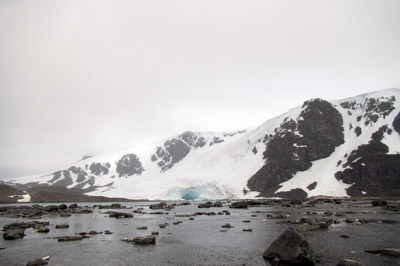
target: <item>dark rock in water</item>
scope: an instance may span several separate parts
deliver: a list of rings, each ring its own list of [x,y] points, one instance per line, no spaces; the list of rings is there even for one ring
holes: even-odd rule
[[[45,209],[47,212],[57,212],[59,208],[58,206],[52,205],[48,205],[50,206],[46,206]]]
[[[41,233],[47,233],[51,230],[49,228],[45,226],[41,226],[40,228],[39,226],[38,232]]]
[[[229,224],[225,224],[225,225],[220,226],[223,228],[229,228],[233,227]]]
[[[73,209],[77,209],[79,206],[75,203],[76,204],[72,204],[68,206],[68,208]]]
[[[117,203],[113,203],[112,205],[111,203],[111,208],[114,209],[121,209],[121,204]]]
[[[348,259],[344,259],[340,261],[337,265],[338,266],[362,266],[362,264],[357,261]]]
[[[102,232],[92,231],[90,231],[89,234],[91,235],[102,234]]]
[[[60,217],[71,217],[72,216],[71,213],[67,212],[62,212],[61,214],[60,212]]]
[[[166,224],[159,224],[159,228],[163,229],[164,228],[166,227]]]
[[[300,200],[293,200],[289,203],[292,205],[302,205],[302,201]]]
[[[154,235],[159,235],[159,232],[156,231],[152,231],[151,234]]]
[[[3,234],[3,238],[6,240],[10,240],[21,239],[25,236],[24,234],[24,230],[26,229],[8,229]]]
[[[83,238],[84,237],[80,235],[78,236],[64,236],[58,237],[58,241],[60,242],[65,241],[73,241],[82,240]]]
[[[67,224],[59,224],[61,225],[56,225],[55,228],[58,229],[64,229],[69,228],[69,225]]]
[[[218,201],[216,201],[213,205],[212,207],[218,207],[216,208],[222,207],[223,207],[223,206],[222,202]]]
[[[47,265],[48,263],[49,262],[45,260],[40,258],[35,259],[29,260],[27,264],[25,265],[28,266],[38,266]]]
[[[156,244],[156,236],[152,235],[148,235],[150,236],[142,237],[135,237],[133,240],[134,243],[137,244],[143,245]]]
[[[212,204],[212,202],[205,202],[207,203],[200,204],[199,203],[198,208],[211,208]]]
[[[164,202],[160,202],[162,203],[152,205],[151,204],[149,208],[155,210],[160,209],[164,209],[164,208],[167,204]]]
[[[4,246],[0,246],[0,250],[4,250],[6,248]]]
[[[189,214],[176,214],[175,217],[182,217],[180,218],[184,217],[188,217],[192,216]]]
[[[139,230],[146,230],[149,228],[146,226],[142,226],[137,228]]]
[[[368,250],[364,251],[368,253],[379,254],[385,255],[387,256],[400,257],[400,249],[390,248],[385,248],[387,249]]]
[[[238,208],[247,209],[248,205],[249,204],[245,201],[241,201],[239,202],[235,202],[230,205],[229,208]]]
[[[63,204],[59,205],[58,208],[59,210],[63,210],[67,209],[67,205]]]
[[[114,233],[108,230],[105,230],[104,233],[108,235],[111,234],[112,234]]]
[[[133,214],[129,213],[119,212],[114,212],[110,211],[106,213],[110,214],[109,215],[109,217],[114,218],[120,219],[121,218],[132,218],[134,217]]]
[[[271,264],[276,265],[314,265],[314,259],[313,250],[309,244],[306,240],[304,236],[294,229],[293,228],[289,228],[279,236],[263,254],[264,259],[268,260]]]
[[[307,223],[305,223],[301,225],[296,229],[300,232],[304,232],[316,230],[321,228],[320,227],[319,225],[311,225]]]
[[[244,229],[241,231],[246,232],[252,232],[252,229]]]
[[[387,202],[383,200],[376,200],[372,201],[372,206],[387,206]]]
[[[258,206],[262,204],[262,202],[260,201],[252,200],[248,200],[247,202],[248,206]]]

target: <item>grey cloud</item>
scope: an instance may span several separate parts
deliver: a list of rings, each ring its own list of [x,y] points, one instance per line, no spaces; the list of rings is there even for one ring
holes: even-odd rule
[[[84,154],[111,151],[139,143],[156,141],[186,130],[214,131],[239,129],[257,125],[272,117],[280,114],[310,98],[339,99],[370,91],[399,86],[400,36],[398,29],[400,5],[397,1],[253,1],[102,1],[1,1],[0,6],[0,59],[0,173],[0,178],[51,171],[74,162]]]

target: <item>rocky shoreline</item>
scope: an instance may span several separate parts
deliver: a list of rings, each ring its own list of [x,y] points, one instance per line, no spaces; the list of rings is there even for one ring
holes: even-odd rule
[[[304,200],[278,200],[217,201],[201,202],[148,202],[138,206],[126,206],[116,203],[106,205],[100,204],[89,206],[75,204],[16,206],[0,206],[0,220],[3,225],[3,238],[1,244],[0,256],[6,254],[4,250],[13,251],[7,244],[22,241],[18,244],[23,248],[26,234],[29,239],[37,238],[41,241],[73,242],[88,241],[96,241],[96,235],[101,235],[104,241],[110,241],[115,244],[125,242],[140,246],[156,245],[167,249],[170,241],[182,241],[182,238],[190,244],[193,240],[186,240],[184,236],[191,234],[198,229],[205,239],[215,236],[203,232],[209,230],[213,230],[212,234],[222,234],[219,239],[234,237],[230,241],[237,241],[242,238],[249,239],[263,237],[259,235],[265,230],[265,243],[253,249],[264,251],[258,252],[254,259],[247,259],[246,265],[264,265],[269,263],[273,265],[398,265],[400,261],[399,245],[393,246],[392,236],[388,235],[386,240],[386,231],[390,229],[398,238],[400,234],[397,228],[400,221],[400,200],[396,198],[379,199],[375,198],[338,198],[318,197]],[[113,218],[123,223],[118,223],[121,227],[116,227],[112,221],[109,225],[113,228],[103,228],[85,231],[77,230],[77,221],[90,218],[95,219]],[[48,259],[34,258],[26,259],[26,263],[34,259],[52,264],[53,258],[59,255],[49,249]],[[364,246],[371,234],[383,238],[373,245]],[[194,265],[227,265],[228,261],[200,262]],[[358,246],[361,255],[349,252]],[[328,242],[331,250],[326,251],[323,242]],[[129,227],[128,233],[119,231]],[[271,232],[266,229],[270,227],[276,229]],[[200,229],[203,225],[212,229]],[[188,262],[183,262],[174,265],[184,265]],[[173,237],[180,234],[181,238]]]

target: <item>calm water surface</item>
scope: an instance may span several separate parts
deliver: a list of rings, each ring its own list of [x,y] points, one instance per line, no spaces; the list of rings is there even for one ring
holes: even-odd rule
[[[290,215],[290,219],[300,218],[308,212],[314,212],[311,218],[321,218],[323,211],[342,212],[351,210],[355,212],[351,217],[374,220],[384,220],[383,224],[371,223],[364,225],[349,225],[344,222],[345,217],[330,217],[341,220],[341,224],[335,225],[327,230],[310,232],[305,234],[310,243],[314,248],[316,256],[320,261],[317,265],[337,265],[340,259],[348,258],[358,260],[364,265],[400,265],[400,260],[367,254],[362,250],[392,247],[400,248],[400,217],[398,213],[362,214],[364,210],[381,210],[371,209],[370,203],[356,204],[351,202],[340,205],[319,205],[313,208],[301,207],[284,208],[279,205],[252,207],[248,209],[231,209],[227,207],[204,209],[197,208],[198,201],[189,206],[178,206],[164,215],[146,214],[134,214],[134,218],[126,219],[109,218],[105,210],[95,210],[93,214],[74,214],[70,217],[48,216],[40,220],[50,222],[50,233],[40,234],[31,229],[25,231],[26,236],[22,240],[6,241],[0,238],[0,245],[7,248],[0,251],[0,265],[25,265],[29,259],[51,256],[50,265],[195,265],[270,265],[263,259],[262,254],[269,246],[288,226],[280,220],[267,218],[267,214],[283,213]],[[92,230],[101,231],[109,230],[115,233],[111,235],[100,234],[81,241],[59,242],[52,237],[71,235],[84,231],[88,232]],[[157,244],[149,246],[139,246],[121,241],[119,239],[150,235],[152,231],[158,231]],[[232,215],[198,216],[192,221],[187,217],[176,217],[175,214],[192,214],[196,212],[221,212],[228,209]],[[113,211],[130,212],[139,207],[143,207],[145,212],[155,212],[161,210],[150,210],[149,205],[155,202],[120,203],[133,208]],[[13,222],[29,220],[0,217],[0,226]],[[70,227],[66,229],[55,229],[55,224],[68,223]],[[225,223],[231,224],[234,228],[227,229],[226,233],[220,231]],[[170,223],[165,229],[160,229],[157,224]],[[108,203],[83,203],[81,205],[110,204]],[[345,239],[339,236],[346,233],[351,238]],[[137,230],[141,226],[147,226],[149,230]],[[254,232],[243,232],[243,229],[251,228]],[[173,225],[173,221],[183,221],[178,225]],[[250,223],[242,222],[250,219]]]

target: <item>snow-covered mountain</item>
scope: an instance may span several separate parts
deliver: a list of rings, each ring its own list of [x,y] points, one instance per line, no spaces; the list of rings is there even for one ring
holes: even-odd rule
[[[134,147],[126,150],[84,158],[67,169],[44,175],[17,178],[6,180],[10,183],[39,184],[83,189],[89,195],[98,195],[110,197],[123,197],[133,199],[204,199],[239,198],[262,196],[267,197],[302,197],[319,195],[340,196],[377,196],[400,195],[400,89],[392,89],[361,95],[352,98],[330,102],[319,99],[310,100],[280,116],[269,120],[254,130],[221,133],[209,132],[187,132],[157,143]]]

